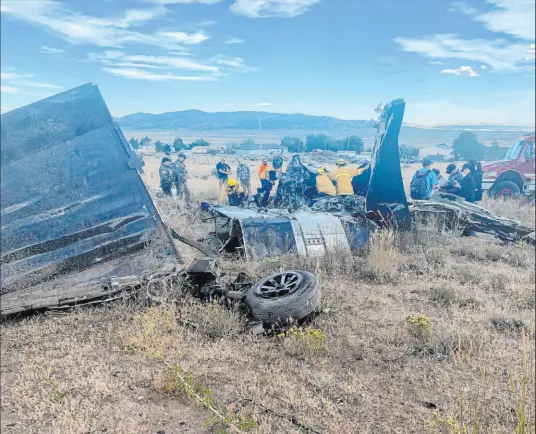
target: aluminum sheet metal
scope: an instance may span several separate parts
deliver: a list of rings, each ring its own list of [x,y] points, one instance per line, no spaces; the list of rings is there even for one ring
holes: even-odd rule
[[[62,298],[62,293],[47,297],[59,288],[68,296],[68,285],[61,285],[57,280],[91,268],[95,268],[91,273],[85,273],[87,285],[78,279],[78,295],[84,297],[84,287],[102,286],[110,278],[146,272],[158,265],[156,261],[149,266],[150,252],[144,251],[145,260],[139,257],[140,250],[149,245],[165,260],[176,262],[181,259],[138,173],[142,165],[111,116],[97,86],[87,84],[2,115],[1,120],[1,279],[2,313],[10,313],[35,306],[42,307]],[[129,267],[114,260],[128,256]],[[111,262],[99,270],[95,267]],[[51,300],[44,303],[43,295]],[[4,310],[7,302],[9,312]]]

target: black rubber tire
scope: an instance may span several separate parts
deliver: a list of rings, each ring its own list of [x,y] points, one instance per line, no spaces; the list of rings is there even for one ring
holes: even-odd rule
[[[511,181],[499,181],[490,188],[489,193],[490,197],[495,198],[502,196],[505,197],[516,197],[520,195],[521,191],[518,185]],[[510,190],[512,194],[506,195],[500,193],[504,190]]]
[[[286,272],[291,272],[300,274],[303,280],[298,288],[292,293],[276,298],[264,298],[258,294],[258,289],[263,282],[280,274],[276,273],[270,276],[258,283],[248,290],[246,297],[246,302],[254,318],[267,324],[272,324],[290,319],[300,320],[308,316],[320,307],[322,291],[316,276],[306,271],[298,270],[289,270]]]

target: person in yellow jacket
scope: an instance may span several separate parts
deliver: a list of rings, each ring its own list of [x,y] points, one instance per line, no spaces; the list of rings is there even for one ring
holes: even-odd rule
[[[232,178],[228,178],[227,182],[226,191],[227,196],[229,201],[229,205],[234,206],[239,206],[245,200],[245,196],[242,188],[239,182]]]
[[[329,174],[330,179],[334,181],[336,186],[336,195],[353,195],[354,193],[352,183],[352,178],[360,173],[358,169],[353,169],[346,166],[346,161],[340,158],[337,162],[337,169]]]
[[[332,181],[328,176],[323,168],[320,168],[317,170],[316,181],[317,197],[334,196],[336,195],[336,189]]]

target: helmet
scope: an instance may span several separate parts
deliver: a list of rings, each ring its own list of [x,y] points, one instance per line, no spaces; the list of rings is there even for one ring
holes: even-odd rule
[[[337,162],[338,165],[343,165],[345,164],[345,160],[343,159],[338,159]]]
[[[228,186],[233,187],[234,185],[235,187],[237,183],[234,179],[230,178],[229,178],[227,182]]]
[[[325,172],[323,168],[318,168],[317,170],[317,174],[324,174]]]

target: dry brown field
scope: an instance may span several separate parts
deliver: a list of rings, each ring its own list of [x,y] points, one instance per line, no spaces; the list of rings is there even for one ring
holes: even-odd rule
[[[362,256],[312,259],[290,257],[254,262],[223,260],[225,271],[246,271],[256,279],[281,269],[301,268],[315,273],[323,287],[323,311],[302,329],[284,336],[254,336],[248,333],[243,313],[188,297],[148,308],[131,301],[90,308],[80,308],[61,314],[41,314],[5,321],[1,329],[1,433],[143,433],[162,434],[219,432],[235,432],[240,423],[250,422],[249,432],[267,434],[308,433],[527,433],[534,432],[534,366],[535,264],[534,249],[523,245],[505,245],[485,237],[464,238],[452,233],[439,233],[431,227],[420,227],[412,234],[377,233]],[[145,155],[144,179],[165,221],[184,235],[199,238],[212,228],[194,209],[189,210],[175,198],[162,198],[158,190],[158,166],[162,155]],[[195,155],[187,161],[194,200],[216,200],[218,183],[211,173],[217,157]],[[535,207],[525,202],[485,200],[485,206],[502,215],[517,218],[534,227]],[[195,250],[180,244],[180,250],[186,262],[200,255]],[[208,426],[207,421],[216,417],[213,410],[226,420],[218,425]],[[416,167],[403,168],[406,185]],[[259,161],[250,161],[254,174]],[[234,171],[237,162],[229,159]]]

